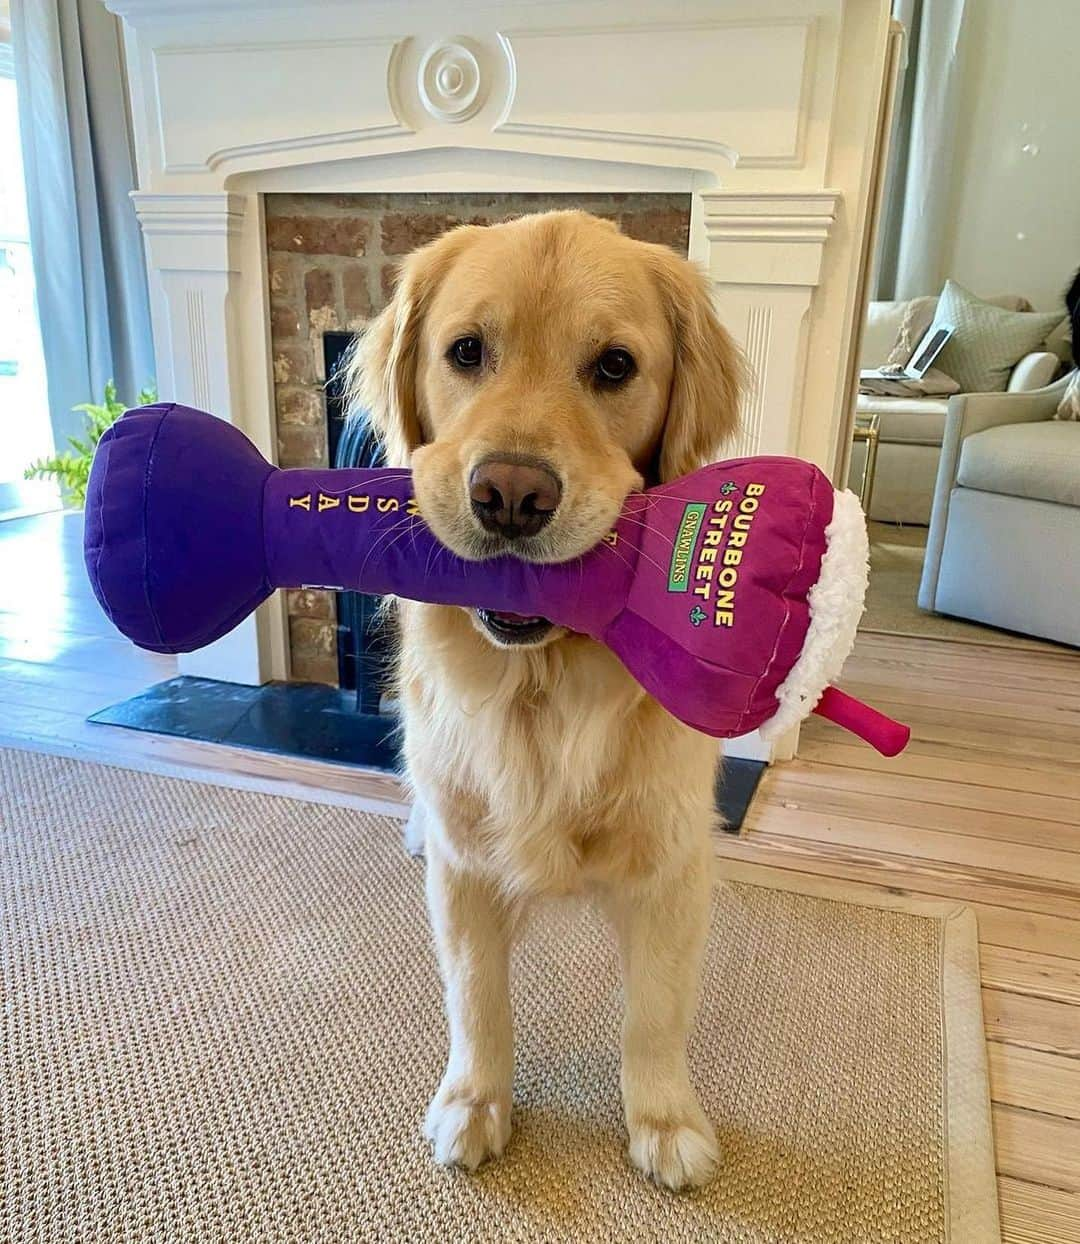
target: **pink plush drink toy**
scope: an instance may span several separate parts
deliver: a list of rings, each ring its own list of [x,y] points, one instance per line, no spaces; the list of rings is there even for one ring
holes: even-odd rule
[[[231,424],[178,404],[159,404],[130,411],[101,438],[87,493],[85,555],[93,591],[115,626],[138,645],[159,652],[192,651],[224,635],[278,587],[322,586],[545,617],[609,646],[648,692],[683,722],[712,736],[731,737],[756,729],[773,739],[816,710],[892,756],[906,746],[909,730],[831,686],[853,644],[867,583],[867,538],[863,515],[853,495],[836,491],[818,468],[797,459],[761,457],[715,463],[677,481],[628,497],[621,516],[603,543],[573,562],[539,565],[507,555],[480,562],[459,559],[436,540],[417,509],[408,470],[276,469]]]

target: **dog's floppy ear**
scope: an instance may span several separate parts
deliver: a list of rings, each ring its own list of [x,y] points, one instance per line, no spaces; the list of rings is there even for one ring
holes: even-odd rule
[[[419,329],[416,299],[407,288],[407,274],[403,273],[391,302],[366,328],[356,342],[349,359],[346,384],[348,409],[353,417],[366,417],[383,449],[387,463],[393,466],[407,466],[412,452],[422,441],[416,398],[416,354]]]
[[[660,481],[667,481],[687,473],[714,459],[721,446],[731,438],[738,426],[742,394],[747,382],[747,368],[742,352],[719,321],[713,306],[707,279],[701,271],[665,248],[657,246],[653,257],[656,275],[667,309],[674,345],[674,371],[658,461]]]
[[[348,409],[365,414],[383,447],[388,466],[408,466],[413,449],[424,442],[424,419],[417,382],[421,326],[430,299],[455,256],[461,251],[474,227],[459,228],[414,252],[402,264],[392,300],[359,337],[347,364],[346,388]]]

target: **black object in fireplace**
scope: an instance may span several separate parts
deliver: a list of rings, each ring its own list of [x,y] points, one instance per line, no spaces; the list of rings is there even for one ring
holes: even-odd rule
[[[366,715],[378,715],[389,677],[390,645],[386,622],[380,610],[381,598],[353,592],[338,592],[336,596],[338,627],[337,637],[339,684],[343,690],[356,690],[357,710]],[[348,411],[345,398],[344,361],[354,338],[351,333],[329,332],[323,337],[326,384],[326,407],[329,460],[334,467],[373,467],[383,465],[379,445],[361,413]]]
[[[309,712],[301,703],[299,729],[286,714],[286,725],[277,729],[286,742],[278,745],[258,718],[254,743],[230,735],[226,741],[286,751],[298,751],[298,738],[308,754],[395,769],[399,764],[399,737],[393,729],[393,715],[383,711],[382,699],[389,680],[390,646],[385,621],[379,610],[381,598],[350,592],[337,593],[339,682],[342,690],[356,690],[356,710],[365,719],[343,722],[331,706],[318,701]],[[324,334],[329,460],[335,467],[382,466],[378,444],[360,413],[350,416],[345,401],[343,363],[354,336],[348,333],[333,332]],[[189,686],[173,686],[194,680],[177,679],[148,691],[134,700],[96,715],[94,720],[205,738],[185,723],[177,728],[175,699],[185,705],[196,701]],[[725,830],[736,834],[765,767],[764,762],[727,758],[717,779],[717,804]],[[244,692],[266,693],[268,689],[233,688],[228,684],[212,683],[218,697],[224,690],[232,700]],[[302,695],[332,694],[329,688],[305,688]],[[300,688],[276,688],[281,697]],[[243,720],[254,719],[251,710],[244,705]],[[312,730],[312,720],[319,722],[321,729]]]

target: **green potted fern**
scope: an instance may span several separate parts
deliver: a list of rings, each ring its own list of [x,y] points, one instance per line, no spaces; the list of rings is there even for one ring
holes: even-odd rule
[[[82,437],[68,437],[69,449],[51,457],[38,460],[25,469],[24,476],[27,480],[38,478],[52,478],[57,480],[64,490],[66,502],[74,508],[83,508],[90,468],[96,447],[103,434],[129,408],[127,404],[118,400],[115,382],[110,379],[105,386],[103,404],[86,403],[73,407],[74,411],[83,413],[86,417],[86,427]],[[157,400],[156,391],[152,385],[139,392],[137,405],[151,404]]]

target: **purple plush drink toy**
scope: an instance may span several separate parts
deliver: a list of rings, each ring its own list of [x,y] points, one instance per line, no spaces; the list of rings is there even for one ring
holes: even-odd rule
[[[648,692],[685,724],[716,737],[731,737],[756,729],[774,739],[814,710],[859,735],[887,756],[900,752],[910,737],[908,729],[831,686],[852,646],[868,580],[865,520],[853,494],[835,491],[822,471],[802,460],[764,456],[715,463],[677,481],[628,497],[616,526],[596,549],[569,562],[539,565],[507,555],[480,562],[460,559],[437,541],[420,514],[405,469],[274,469],[236,428],[210,415],[173,403],[132,409],[101,438],[87,493],[86,565],[97,598],[116,627],[140,646],[158,652],[192,651],[226,634],[278,587],[320,586],[544,617],[607,644]]]

